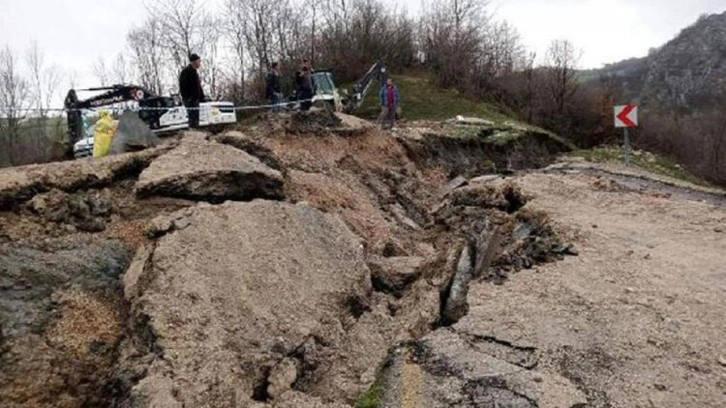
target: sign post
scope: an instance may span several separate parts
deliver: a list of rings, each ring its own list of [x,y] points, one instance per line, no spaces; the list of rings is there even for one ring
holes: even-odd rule
[[[629,134],[629,128],[636,127],[638,126],[638,107],[632,104],[617,106],[614,108],[615,122],[615,128],[624,128],[624,143],[625,155],[624,153],[626,167],[630,165],[630,152],[631,150]]]

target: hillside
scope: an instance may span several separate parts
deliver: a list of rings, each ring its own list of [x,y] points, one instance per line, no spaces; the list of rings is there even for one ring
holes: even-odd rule
[[[724,102],[720,99],[726,92],[726,11],[722,14],[703,17],[693,25],[685,29],[674,39],[663,46],[649,58],[649,72],[645,83],[643,95],[644,101],[649,101],[654,104],[683,107],[691,109],[701,109],[719,101]]]
[[[483,102],[473,101],[463,96],[457,91],[453,89],[442,89],[431,82],[430,78],[425,75],[394,75],[392,77],[400,92],[404,118],[411,121],[422,120],[440,121],[453,118],[458,115],[467,116],[472,116],[499,122],[507,120],[507,116],[503,109]],[[369,119],[375,119],[380,112],[377,88],[371,88],[360,109],[356,114]]]
[[[726,120],[723,115],[726,91],[726,12],[702,17],[692,25],[684,29],[672,40],[651,52],[648,57],[629,60],[607,66],[601,70],[583,72],[581,76],[589,89],[600,89],[601,83],[609,84],[608,94],[613,95],[616,103],[636,102],[640,108],[640,123],[633,141],[638,147],[665,155],[699,177],[717,185],[726,186]]]
[[[411,122],[389,133],[357,118],[341,115],[333,124],[322,112],[264,116],[237,129],[216,135],[188,132],[155,149],[109,157],[0,170],[0,397],[4,407],[163,406],[286,408],[505,406],[536,408],[631,406],[717,407],[723,399],[724,327],[723,225],[726,221],[726,195],[644,174],[635,175],[580,161],[553,163],[562,147],[546,135],[514,125],[522,133],[499,144],[485,141],[506,125],[476,123],[476,137],[448,136],[449,123]],[[490,173],[506,165],[511,176]]]
[[[726,91],[726,12],[700,18],[697,22],[681,31],[675,38],[652,51],[647,57],[632,59],[608,65],[602,69],[582,72],[585,80],[596,80],[601,76],[613,78],[622,86],[624,100],[639,99],[642,105],[653,108],[666,107],[674,107],[698,110],[716,103],[723,103],[720,98]]]
[[[580,77],[582,81],[597,86],[601,78],[612,78],[620,87],[622,93],[621,98],[626,101],[629,100],[634,101],[639,99],[643,91],[650,69],[648,56],[643,58],[635,58],[611,64],[607,64],[604,68],[582,71],[580,73]]]

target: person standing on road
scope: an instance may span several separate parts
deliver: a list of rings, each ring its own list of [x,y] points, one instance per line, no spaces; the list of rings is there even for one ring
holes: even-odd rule
[[[274,105],[272,109],[273,112],[279,112],[283,108],[279,105],[282,103],[281,76],[278,62],[271,63],[271,68],[266,78],[266,94],[271,105]]]
[[[382,127],[385,129],[391,129],[395,124],[400,101],[399,92],[392,79],[388,78],[385,85],[381,87],[380,94],[380,99],[382,110],[381,114],[382,118]]]
[[[300,103],[300,107],[302,111],[308,111],[312,105],[312,100],[314,93],[314,81],[312,77],[312,70],[308,59],[303,59],[300,70],[296,72],[295,76],[296,92],[297,98]]]
[[[179,88],[183,103],[187,110],[190,128],[199,128],[199,110],[200,102],[204,100],[204,93],[198,71],[201,66],[201,58],[196,54],[189,55],[190,64],[182,70],[179,76]]]

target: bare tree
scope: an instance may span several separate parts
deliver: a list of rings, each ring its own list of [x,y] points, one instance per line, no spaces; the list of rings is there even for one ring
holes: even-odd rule
[[[34,134],[36,144],[43,142],[42,139],[47,138],[49,132],[48,125],[48,119],[50,107],[57,95],[58,88],[60,81],[60,74],[58,66],[54,65],[46,65],[44,54],[36,42],[33,42],[26,52],[26,61],[28,66],[29,76],[28,88],[30,93],[31,103],[36,110],[35,115],[38,122],[38,130]]]
[[[491,19],[486,10],[487,2],[479,0],[444,0],[428,5],[422,16],[420,33],[423,37],[422,43],[427,60],[435,74],[438,83],[445,86],[456,86],[467,93],[472,94],[472,79],[488,76],[487,58],[485,36],[490,26]]]
[[[341,2],[321,2],[321,18],[315,19],[324,22],[316,32],[316,57],[319,65],[334,66],[339,77],[346,82],[359,78],[376,60],[383,60],[391,70],[396,70],[411,63],[416,53],[414,33],[415,29],[413,21],[393,7],[379,0],[358,0]]]
[[[59,93],[59,89],[62,76],[61,68],[54,64],[46,67],[44,74],[44,81],[43,104],[45,105],[45,109],[48,110],[52,105]]]
[[[324,7],[323,7],[325,19],[328,28],[333,27],[338,28],[342,31],[346,32],[349,30],[348,23],[351,10],[351,1],[339,0],[322,0],[321,3]]]
[[[202,25],[202,20],[205,16],[202,6],[195,0],[161,0],[146,4],[150,15],[155,16],[160,27],[160,35],[164,48],[175,66],[180,67],[186,64],[188,55],[194,52],[199,52],[200,47],[197,35]]]
[[[273,22],[274,9],[278,6],[276,4],[265,0],[237,0],[237,5],[242,11],[248,20],[247,30],[245,34],[249,50],[253,53],[255,62],[257,63],[257,73],[262,74],[271,61],[270,54],[274,45]]]
[[[161,45],[168,60],[165,65],[167,73],[175,79],[179,69],[188,63],[188,57],[193,53],[198,54],[204,59],[203,68],[200,74],[205,85],[209,87],[212,95],[217,93],[217,83],[220,72],[218,57],[219,43],[221,36],[221,19],[216,17],[207,11],[206,5],[203,1],[193,0],[159,0],[145,4],[149,13],[155,17],[160,29],[159,34]]]
[[[246,45],[247,25],[247,19],[244,10],[239,4],[239,0],[227,0],[226,5],[228,16],[226,35],[232,50],[232,59],[230,79],[230,90],[231,96],[235,101],[239,102],[244,99],[245,89],[247,53]]]
[[[545,64],[547,68],[548,75],[546,80],[548,89],[557,113],[561,115],[565,112],[566,105],[577,90],[578,86],[576,79],[576,67],[579,61],[581,54],[569,40],[554,40],[547,50]]]
[[[119,52],[119,53],[114,61],[112,69],[112,76],[115,83],[123,84],[129,81],[131,76],[129,64],[124,56],[123,52]]]
[[[315,37],[320,28],[315,16],[319,14],[319,0],[314,0],[310,2],[310,8],[297,8],[287,0],[282,0],[276,12],[271,18],[274,30],[273,35],[276,47],[270,51],[270,58],[274,60],[286,60],[290,61],[302,58],[304,55],[310,58],[314,66],[316,59],[316,44]],[[303,24],[308,18],[308,11],[312,11],[311,27],[309,28]],[[310,43],[306,44],[308,38]]]
[[[525,111],[525,118],[527,122],[531,123],[533,122],[534,114],[535,98],[538,92],[538,79],[534,64],[536,59],[536,53],[533,52],[528,55],[526,64],[523,71],[524,75],[524,81],[525,85],[524,90],[524,99],[523,107]]]
[[[310,9],[312,13],[311,20],[310,50],[310,62],[314,65],[316,62],[316,36],[317,32],[316,31],[318,19],[319,1],[313,0],[310,4]]]
[[[205,28],[200,31],[200,35],[203,48],[201,51],[203,53],[205,62],[201,72],[202,81],[205,83],[209,90],[209,94],[214,97],[219,97],[219,83],[221,72],[220,64],[219,47],[223,31],[223,19],[207,15],[203,23]]]
[[[100,55],[98,59],[94,64],[92,68],[93,72],[97,79],[100,83],[100,86],[105,86],[109,85],[109,75],[104,58]]]
[[[69,89],[73,89],[77,88],[78,84],[78,75],[79,77],[78,71],[74,70],[70,72],[69,72],[67,76],[68,83]]]
[[[722,185],[726,184],[726,120],[721,111],[710,115],[710,120],[707,126],[710,143],[710,149],[711,155],[710,159],[711,167],[711,175],[713,180]]]
[[[17,163],[16,154],[16,146],[20,136],[21,123],[27,116],[27,109],[31,106],[32,100],[29,90],[29,82],[21,76],[17,56],[10,47],[6,47],[0,51],[0,139],[5,145],[4,151],[7,155],[6,160],[11,165]]]
[[[158,0],[147,4],[147,8],[150,14],[156,18],[160,27],[160,37],[167,55],[171,58],[171,62],[176,68],[184,66],[188,61],[188,56],[192,53],[203,54],[210,47],[217,37],[214,35],[214,31],[219,31],[211,14],[206,11],[204,2],[193,0]]]
[[[127,36],[127,42],[133,54],[133,63],[139,76],[138,80],[142,86],[151,91],[160,94],[164,92],[164,80],[163,51],[161,35],[161,25],[158,18],[152,17],[147,20],[139,27],[133,28]]]
[[[36,41],[33,41],[27,50],[26,55],[26,61],[29,69],[30,77],[29,83],[31,91],[32,104],[38,109],[39,116],[44,117],[45,115],[43,103],[43,97],[42,93],[44,89],[42,81],[43,80],[44,56]]]

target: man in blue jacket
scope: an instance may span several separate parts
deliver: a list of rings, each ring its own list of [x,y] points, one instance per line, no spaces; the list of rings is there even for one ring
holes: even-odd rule
[[[388,77],[386,84],[380,89],[380,99],[382,110],[382,127],[385,129],[390,129],[395,125],[396,117],[400,101],[399,92],[392,79]]]

